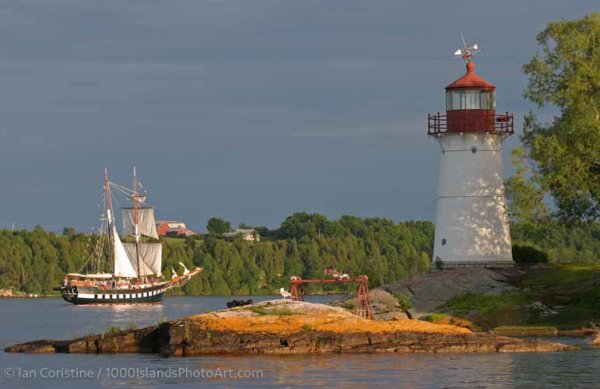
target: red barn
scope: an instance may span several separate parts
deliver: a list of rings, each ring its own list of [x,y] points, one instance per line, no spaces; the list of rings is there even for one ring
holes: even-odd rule
[[[185,223],[178,221],[157,221],[157,232],[159,236],[191,236],[196,234],[196,233],[186,228]]]

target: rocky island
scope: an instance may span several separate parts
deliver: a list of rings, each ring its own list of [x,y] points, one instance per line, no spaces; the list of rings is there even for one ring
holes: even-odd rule
[[[141,329],[117,330],[70,340],[40,340],[16,345],[6,348],[5,352],[106,354],[125,353],[155,353],[167,356],[190,356],[220,354],[238,354],[242,355],[267,354],[383,353],[430,353],[545,352],[576,350],[576,347],[537,340],[517,339],[485,333],[474,332],[469,329],[452,325],[438,324],[403,318],[375,321],[362,319],[344,309],[325,305],[287,300],[274,300],[247,306],[191,316],[181,319],[169,321]]]

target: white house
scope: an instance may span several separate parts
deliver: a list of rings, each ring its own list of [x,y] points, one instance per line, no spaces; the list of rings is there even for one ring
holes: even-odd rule
[[[241,236],[243,240],[248,241],[256,241],[256,242],[260,241],[260,236],[256,230],[254,229],[239,229],[229,232],[223,234],[223,237],[230,239],[233,239],[238,236]]]

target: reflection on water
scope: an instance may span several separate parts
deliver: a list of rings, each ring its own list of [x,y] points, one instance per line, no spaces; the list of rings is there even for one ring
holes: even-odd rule
[[[102,372],[104,369],[130,367],[164,371],[170,367],[175,371],[209,369],[262,370],[263,378],[248,379],[200,378],[186,377],[151,379],[142,377],[122,378],[43,380],[0,377],[0,388],[15,388],[60,387],[65,389],[87,387],[120,388],[173,388],[195,388],[208,385],[215,387],[280,387],[386,387],[426,388],[455,387],[473,388],[572,387],[588,388],[597,386],[597,373],[600,369],[600,350],[587,347],[584,339],[560,339],[586,347],[580,352],[529,354],[397,354],[328,355],[292,356],[221,356],[178,358],[166,358],[155,355],[29,355],[0,353],[0,368],[42,369],[79,368]],[[87,333],[100,332],[111,326],[125,327],[134,324],[138,327],[154,324],[162,320],[223,308],[232,297],[167,297],[162,305],[76,307],[57,299],[38,299],[34,300],[12,299],[0,300],[0,346],[5,347],[12,343],[41,338],[68,338]],[[326,301],[330,296],[311,297],[313,301]],[[255,301],[273,298],[268,296],[258,296]]]

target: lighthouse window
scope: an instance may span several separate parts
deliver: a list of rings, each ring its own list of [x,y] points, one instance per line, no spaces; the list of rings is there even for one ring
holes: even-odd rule
[[[494,109],[495,107],[494,95],[493,91],[467,90],[463,90],[459,91],[448,91],[446,94],[446,110],[483,109]]]
[[[443,239],[442,239],[441,243],[443,244],[441,245],[446,245],[447,242],[445,238]]]
[[[492,91],[482,91],[481,94],[481,109],[495,109],[495,105],[494,92]]]
[[[465,95],[465,103],[466,109],[479,109],[481,105],[480,100],[480,93],[476,92],[466,92]]]

